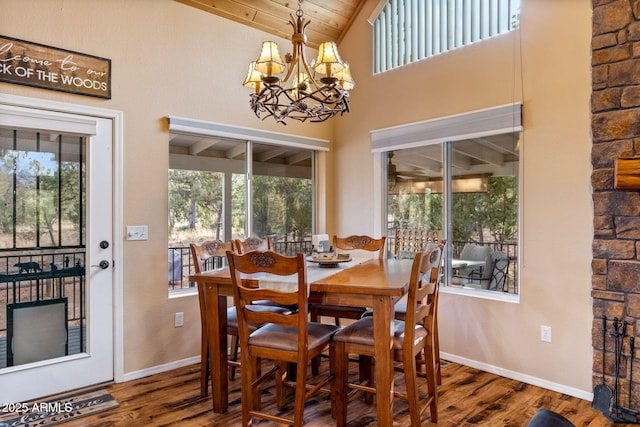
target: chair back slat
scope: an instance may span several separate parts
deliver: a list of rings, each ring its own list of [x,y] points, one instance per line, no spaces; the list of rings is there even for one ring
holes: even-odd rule
[[[242,255],[229,252],[227,254],[237,310],[239,333],[249,335],[249,323],[271,323],[287,327],[298,326],[300,343],[306,345],[307,317],[307,300],[306,265],[303,253],[293,257],[285,256],[272,251],[251,251]],[[297,290],[287,291],[248,286],[242,276],[256,273],[266,273],[278,276],[289,276],[297,274]],[[284,314],[252,310],[250,306],[252,301],[264,301],[267,300],[280,305],[299,304],[300,310]]]
[[[197,244],[191,243],[190,247],[195,273],[198,274],[205,271],[205,266],[207,261],[213,258],[226,258],[226,252],[235,250],[233,242],[225,242],[218,240],[210,240]]]
[[[408,325],[415,324],[421,324],[432,334],[434,326],[440,277],[442,265],[442,259],[446,242],[445,240],[438,244],[430,247],[423,252],[418,253],[414,259],[409,285],[406,314],[406,321]],[[405,333],[405,341],[406,345],[413,346],[412,328],[406,328]]]
[[[342,250],[354,250],[379,251],[379,257],[381,260],[384,256],[384,249],[386,238],[385,236],[377,239],[364,235],[353,235],[346,237],[342,237],[334,236],[333,243],[334,248]]]
[[[252,251],[268,251],[273,250],[272,245],[272,238],[268,236],[264,240],[257,237],[249,237],[244,240],[235,239],[235,244],[237,253],[242,254]]]

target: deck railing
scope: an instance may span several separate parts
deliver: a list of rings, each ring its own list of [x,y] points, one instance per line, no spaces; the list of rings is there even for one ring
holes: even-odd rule
[[[388,228],[387,248],[389,257],[400,257],[409,256],[419,250],[423,250],[426,244],[435,242],[443,238],[440,230],[405,229]],[[502,291],[506,293],[518,294],[518,265],[517,263],[518,247],[516,243],[503,242],[480,242],[457,240],[448,243],[452,249],[453,258],[457,258],[466,244],[475,244],[489,247],[491,252],[498,251],[505,253],[507,255],[509,262],[506,276]]]
[[[193,287],[195,283],[190,283],[188,279],[189,275],[195,272],[189,247],[178,246],[169,247],[168,252],[169,263],[168,268],[168,285],[170,290],[178,290]],[[302,240],[298,241],[273,241],[273,250],[284,255],[292,256],[300,252],[308,254],[311,250],[312,240]],[[209,260],[210,264],[205,265],[205,269],[219,268],[227,263],[224,259],[216,259],[215,261]]]
[[[69,340],[73,339],[74,343],[69,342],[69,354],[78,353],[85,350],[86,344],[85,328],[86,316],[84,303],[85,299],[85,254],[84,249],[74,248],[64,248],[54,249],[48,248],[44,250],[33,250],[8,253],[0,256],[0,368],[6,366],[6,342],[8,330],[7,305],[25,303],[30,303],[63,298],[67,299],[67,323],[69,330]]]

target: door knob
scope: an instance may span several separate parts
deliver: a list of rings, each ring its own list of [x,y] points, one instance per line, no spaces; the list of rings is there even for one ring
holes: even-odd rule
[[[93,265],[90,267],[98,267],[104,270],[105,269],[109,268],[110,264],[107,260],[101,260],[98,265]]]

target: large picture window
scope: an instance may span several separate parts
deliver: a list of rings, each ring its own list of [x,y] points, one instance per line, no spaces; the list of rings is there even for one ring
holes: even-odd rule
[[[395,128],[390,133],[383,130],[374,133],[374,151],[383,151],[387,178],[387,217],[388,257],[409,258],[429,244],[444,239],[448,242],[445,284],[452,288],[497,292],[514,295],[518,293],[519,211],[520,127],[520,105],[513,105],[409,125],[403,129]],[[512,131],[505,131],[507,121],[511,121]],[[464,137],[457,137],[455,131],[460,131]],[[437,135],[441,138],[430,138]]]
[[[188,244],[208,240],[228,241],[253,237],[271,240],[274,251],[289,255],[309,250],[314,227],[315,195],[314,174],[317,148],[324,149],[326,144],[284,141],[265,141],[257,135],[257,141],[190,133],[172,133],[169,146],[170,156],[169,178],[168,247],[168,280],[170,292],[183,292],[191,287],[187,279],[193,268]],[[218,264],[223,265],[226,260],[220,259]]]

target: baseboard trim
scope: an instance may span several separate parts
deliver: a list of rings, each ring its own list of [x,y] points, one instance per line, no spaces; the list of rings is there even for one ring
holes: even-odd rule
[[[200,363],[200,356],[195,356],[190,358],[180,360],[140,370],[126,373],[122,376],[122,381],[115,381],[118,382],[125,382],[142,378],[156,374],[176,369],[193,364]]]
[[[442,359],[481,370],[508,378],[568,395],[574,397],[589,401],[593,401],[593,393],[553,382],[536,377],[505,369],[447,353],[441,352]],[[125,382],[180,368],[200,362],[200,356],[195,356],[190,358],[184,359],[153,367],[141,370],[130,372],[123,375],[123,380],[117,382]]]
[[[532,376],[513,371],[508,370],[495,366],[483,363],[477,361],[446,353],[441,352],[442,359],[481,370],[487,372],[511,379],[565,394],[574,397],[589,401],[593,401],[593,393],[553,382]]]

